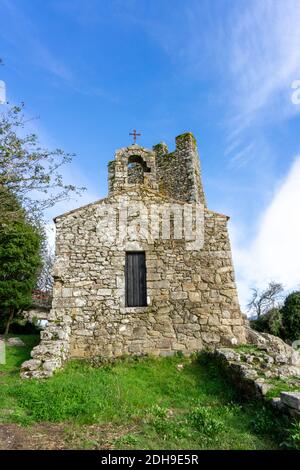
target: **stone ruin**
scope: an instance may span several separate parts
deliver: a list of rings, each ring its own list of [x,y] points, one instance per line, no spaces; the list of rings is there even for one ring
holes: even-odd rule
[[[135,144],[116,151],[114,160],[108,163],[108,184],[109,192],[107,197],[56,217],[56,257],[53,274],[54,280],[53,299],[47,327],[41,332],[41,343],[32,350],[32,359],[22,364],[21,377],[49,378],[68,358],[112,358],[127,354],[136,355],[171,355],[180,351],[184,354],[189,354],[207,347],[231,346],[247,342],[246,331],[247,321],[239,306],[227,226],[228,216],[207,209],[202,183],[199,158],[195,139],[190,132],[177,136],[175,150],[170,153],[164,143],[156,145],[150,150]]]

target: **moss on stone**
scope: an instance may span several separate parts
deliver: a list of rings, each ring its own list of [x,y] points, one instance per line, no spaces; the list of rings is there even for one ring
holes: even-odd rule
[[[242,344],[244,345],[240,345],[234,346],[231,348],[240,353],[257,354],[261,353],[261,348],[260,350],[258,346],[252,345]]]
[[[297,391],[298,392],[300,388],[300,385],[297,385],[293,384],[289,378],[284,379],[276,378],[272,378],[265,381],[269,384],[273,386],[272,387],[267,393],[265,397],[269,399],[274,398],[280,396],[280,393],[284,391],[291,392]]]
[[[167,144],[163,142],[161,142],[153,146],[153,150],[155,151],[165,149],[167,148]]]
[[[191,138],[194,144],[194,145],[198,145],[197,144],[196,140],[194,136],[191,132],[188,132],[181,134],[176,137],[176,141],[180,141],[189,139]]]

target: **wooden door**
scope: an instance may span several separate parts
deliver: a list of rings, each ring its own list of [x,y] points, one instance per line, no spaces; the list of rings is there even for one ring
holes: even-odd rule
[[[145,252],[126,252],[125,275],[126,303],[126,307],[134,307],[147,306],[146,274],[146,269]]]

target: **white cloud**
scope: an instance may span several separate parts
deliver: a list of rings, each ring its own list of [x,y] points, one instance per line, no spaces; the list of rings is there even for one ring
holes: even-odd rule
[[[251,287],[265,288],[270,280],[283,283],[286,289],[300,288],[300,160],[300,156],[297,156],[288,174],[279,187],[271,202],[264,212],[259,224],[258,231],[252,242],[248,244],[241,241],[242,236],[246,238],[245,229],[241,230],[234,225],[230,228],[231,234],[233,253],[240,299],[243,308],[249,299]]]

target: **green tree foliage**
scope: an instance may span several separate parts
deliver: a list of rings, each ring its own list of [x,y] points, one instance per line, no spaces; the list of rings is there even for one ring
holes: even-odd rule
[[[274,307],[267,310],[262,314],[258,315],[256,319],[250,320],[251,327],[258,331],[269,333],[282,338],[283,339],[292,341],[300,339],[300,290],[292,293],[286,297],[282,306]]]
[[[7,334],[12,320],[24,309],[28,308],[31,303],[31,294],[35,284],[37,273],[41,263],[40,251],[41,241],[41,236],[36,228],[34,227],[26,220],[25,215],[17,201],[15,196],[6,191],[5,192],[7,204],[6,209],[10,208],[15,214],[18,213],[18,218],[10,219],[8,209],[5,213],[0,225],[0,306],[1,322],[5,327],[5,334]],[[0,193],[3,195],[3,189]]]
[[[273,308],[255,320],[250,320],[251,327],[258,331],[263,332],[269,333],[276,336],[282,336],[282,316],[280,308]]]
[[[268,323],[270,333],[276,336],[281,336],[282,330],[282,314],[281,309],[277,308],[273,308],[267,313]]]
[[[292,341],[300,339],[300,292],[298,291],[290,294],[286,297],[284,304],[281,310],[282,315],[283,329],[283,334],[285,338]]]

